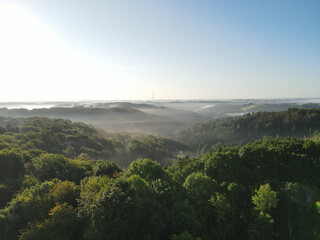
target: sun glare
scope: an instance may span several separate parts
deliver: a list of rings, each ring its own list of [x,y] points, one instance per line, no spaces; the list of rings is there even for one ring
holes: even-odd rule
[[[16,88],[15,95],[7,96],[5,92],[0,99],[9,99],[13,101],[20,101],[44,99],[70,99],[70,94],[75,98],[81,99],[82,98],[92,99],[105,98],[116,98],[122,90],[124,93],[122,81],[127,77],[116,69],[116,67],[94,61],[66,45],[62,41],[52,34],[33,16],[26,10],[19,6],[10,4],[1,4],[0,7],[0,74],[1,84],[3,88]]]

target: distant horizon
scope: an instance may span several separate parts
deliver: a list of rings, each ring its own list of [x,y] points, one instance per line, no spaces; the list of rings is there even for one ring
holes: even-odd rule
[[[288,100],[292,101],[297,100],[320,100],[320,97],[291,97],[289,98],[207,98],[197,99],[187,98],[157,99],[151,100],[153,99],[109,99],[111,100],[105,99],[90,99],[68,100],[42,100],[20,101],[1,101],[0,99],[0,104],[7,104],[5,103],[11,104],[24,103],[28,104],[41,103],[71,103],[92,102],[99,102],[97,103],[104,102],[163,102],[167,101],[170,102],[175,101],[179,101],[183,102],[186,101],[190,102],[203,101],[209,101],[207,102],[214,101],[251,101],[249,100],[258,101],[269,101]]]

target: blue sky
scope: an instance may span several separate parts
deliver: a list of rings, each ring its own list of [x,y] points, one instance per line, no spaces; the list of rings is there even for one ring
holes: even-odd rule
[[[282,0],[283,1],[236,0],[232,1],[196,0],[134,0],[101,1],[73,0],[66,1],[60,0],[22,0],[10,1],[0,0],[0,50],[4,54],[0,54],[0,76],[1,84],[7,91],[0,97],[0,101],[65,100],[101,99],[108,100],[150,100],[154,91],[156,99],[195,99],[319,97],[320,81],[320,1]]]

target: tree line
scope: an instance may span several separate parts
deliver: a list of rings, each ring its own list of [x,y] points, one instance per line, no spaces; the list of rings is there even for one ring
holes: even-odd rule
[[[270,137],[309,137],[320,130],[320,109],[301,109],[293,108],[286,111],[278,112],[263,112],[249,113],[242,116],[225,118],[194,124],[184,129],[175,132],[175,139],[186,144],[199,153],[209,151],[217,148],[220,146],[244,144],[269,136]]]

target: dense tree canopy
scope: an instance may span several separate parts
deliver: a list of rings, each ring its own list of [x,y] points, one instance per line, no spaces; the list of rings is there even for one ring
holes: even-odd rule
[[[320,138],[267,138],[242,145],[220,147],[213,151],[194,157],[181,154],[170,165],[166,160],[184,144],[165,138],[150,136],[130,136],[111,134],[102,136],[97,129],[84,124],[55,119],[33,118],[25,120],[10,132],[6,127],[0,135],[0,240],[62,239],[67,240],[141,239],[193,240],[220,239],[282,239],[286,240],[299,239],[320,239],[320,213],[316,204],[320,199]],[[125,167],[120,167],[115,163],[107,160],[119,157],[123,163],[130,154],[134,154],[134,158],[127,160]]]
[[[217,149],[219,146],[243,144],[269,136],[274,137],[278,136],[283,137],[303,137],[312,136],[316,132],[320,130],[320,109],[289,109],[288,111],[276,112],[263,112],[249,113],[245,115],[237,117],[232,117],[214,120],[201,123],[197,123],[175,133],[176,139],[192,147],[200,153],[208,151],[210,148]]]
[[[320,184],[318,176],[320,175],[320,144],[318,140],[289,138],[282,140],[267,139],[240,146],[221,148],[211,153],[195,158],[181,156],[166,170],[158,163],[149,159],[144,159],[132,162],[128,168],[122,170],[114,164],[102,160],[96,161],[80,159],[69,159],[62,155],[44,153],[26,161],[23,155],[13,154],[8,149],[0,156],[8,156],[7,161],[22,161],[22,171],[16,175],[4,175],[16,179],[16,188],[21,190],[7,199],[7,203],[0,212],[0,227],[4,233],[0,239],[40,239],[45,236],[49,239],[205,239],[279,239],[318,239],[320,232],[320,214],[316,207],[316,201],[320,200]],[[2,163],[10,169],[10,164]],[[5,182],[3,177],[1,183]]]

